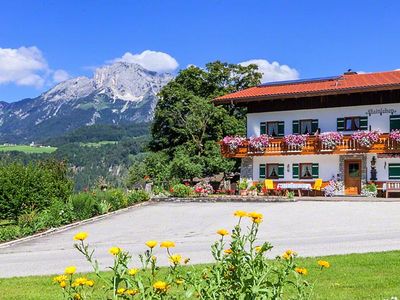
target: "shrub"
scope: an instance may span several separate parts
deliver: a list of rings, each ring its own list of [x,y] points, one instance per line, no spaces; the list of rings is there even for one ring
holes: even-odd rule
[[[362,186],[362,189],[361,194],[367,197],[376,197],[378,192],[377,187],[374,183],[370,183],[372,184],[366,184]]]
[[[97,206],[102,202],[106,202],[110,205],[110,210],[117,210],[123,208],[127,206],[128,202],[127,198],[124,192],[120,189],[107,189],[109,190],[101,191],[95,191],[94,194],[96,198]]]
[[[142,190],[133,190],[135,191],[131,191],[128,195],[128,204],[131,205],[135,203],[146,201],[148,201],[150,198],[149,194],[146,191]]]
[[[193,189],[189,186],[182,184],[175,184],[170,190],[172,196],[175,197],[179,197],[181,198],[188,197],[192,195],[193,195]]]
[[[73,214],[75,219],[82,220],[89,218],[93,216],[97,213],[96,206],[96,199],[94,194],[89,192],[80,192],[82,193],[75,194],[71,196],[69,200],[72,207]]]
[[[20,229],[19,226],[15,225],[7,225],[9,226],[0,227],[0,242],[3,242],[19,238],[21,235]]]

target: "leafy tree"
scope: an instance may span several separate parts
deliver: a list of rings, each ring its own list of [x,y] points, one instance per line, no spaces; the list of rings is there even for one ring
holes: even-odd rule
[[[200,157],[189,155],[191,153],[181,148],[175,152],[174,157],[170,164],[170,168],[171,176],[178,179],[188,179],[192,180],[194,177],[198,177],[202,176],[203,172],[203,166],[201,162]]]

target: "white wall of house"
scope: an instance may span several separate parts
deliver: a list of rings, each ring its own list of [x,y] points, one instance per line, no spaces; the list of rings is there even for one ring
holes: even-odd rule
[[[390,113],[383,113],[381,116],[380,113],[368,115],[369,110],[380,109],[393,109],[397,112],[393,114],[400,114],[400,103],[396,103],[392,104],[375,105],[361,106],[344,107],[330,108],[324,108],[303,110],[285,111],[273,112],[251,113],[247,114],[247,137],[256,136],[260,134],[260,122],[277,121],[285,121],[285,136],[292,133],[292,120],[311,119],[318,119],[321,132],[333,131],[337,131],[337,118],[340,118],[356,116],[368,116],[368,125],[370,125],[372,130],[379,129],[383,132],[389,132],[390,121],[389,121]]]
[[[368,154],[367,164],[368,174],[368,180],[370,180],[371,161],[373,156],[377,157],[376,168],[378,181],[389,181],[389,164],[392,163],[400,163],[400,158],[380,158],[375,154]],[[396,180],[390,179],[390,181],[399,181],[397,180]]]
[[[258,181],[259,179],[259,165],[264,164],[273,163],[284,164],[284,178],[276,179],[276,181],[308,181],[312,182],[316,179],[293,179],[292,172],[292,163],[319,163],[319,177],[326,181],[330,180],[334,176],[336,176],[339,172],[339,155],[331,155],[305,155],[271,156],[257,156],[253,158],[253,180]]]

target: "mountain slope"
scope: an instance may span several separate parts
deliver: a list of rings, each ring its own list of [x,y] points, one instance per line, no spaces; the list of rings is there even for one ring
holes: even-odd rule
[[[62,82],[36,98],[23,100],[12,103],[0,102],[0,142],[22,143],[24,142],[39,141],[60,135],[68,131],[84,126],[98,124],[114,124],[139,123],[151,121],[157,101],[156,96],[160,89],[172,79],[172,74],[160,74],[149,71],[136,64],[119,62],[97,69],[93,78],[79,77]]]

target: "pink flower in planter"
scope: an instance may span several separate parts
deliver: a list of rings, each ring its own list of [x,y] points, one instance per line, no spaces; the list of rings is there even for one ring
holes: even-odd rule
[[[318,138],[321,142],[324,147],[329,148],[334,148],[338,145],[340,144],[343,139],[343,135],[341,133],[337,132],[325,132],[318,135]]]
[[[258,151],[263,151],[269,144],[269,136],[265,134],[263,134],[257,137],[251,137],[249,140],[249,145],[252,150],[257,152]]]
[[[390,138],[391,139],[397,142],[400,142],[400,130],[396,129],[397,130],[392,130],[389,136]]]
[[[381,134],[382,133],[378,130],[373,130],[375,131],[358,131],[353,133],[351,137],[354,141],[357,141],[360,146],[364,147],[369,148],[375,143],[378,141]]]
[[[292,148],[302,148],[306,145],[307,137],[308,139],[308,134],[300,135],[291,134],[284,137],[284,140],[287,145]]]
[[[246,138],[239,136],[227,136],[223,138],[222,143],[225,146],[229,147],[229,150],[233,152],[241,146],[243,146],[246,140]]]

